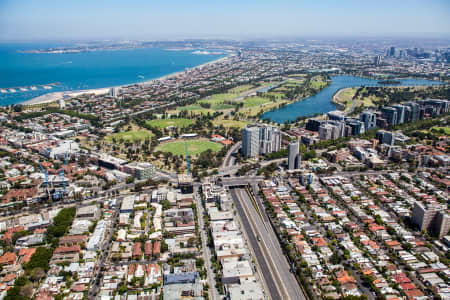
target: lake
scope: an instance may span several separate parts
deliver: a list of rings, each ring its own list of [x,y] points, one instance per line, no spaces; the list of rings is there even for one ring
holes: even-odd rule
[[[330,77],[332,81],[330,85],[314,95],[306,98],[300,101],[289,104],[281,108],[265,113],[261,116],[261,119],[269,118],[272,122],[283,123],[286,121],[294,121],[297,117],[304,116],[313,116],[315,113],[322,114],[338,109],[331,101],[334,94],[339,90],[344,88],[364,86],[425,86],[442,84],[443,82],[423,79],[414,79],[410,78],[406,79],[400,79],[400,84],[386,85],[378,84],[378,80],[348,75],[341,75],[339,76]]]

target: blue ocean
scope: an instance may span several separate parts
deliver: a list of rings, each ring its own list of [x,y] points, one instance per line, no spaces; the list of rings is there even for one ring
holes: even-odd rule
[[[118,50],[105,50],[88,52],[52,54],[40,53],[20,53],[19,50],[41,49],[60,46],[68,46],[63,44],[51,44],[23,43],[21,44],[0,44],[0,106],[19,103],[50,92],[79,90],[115,86],[142,82],[197,66],[225,56],[225,54],[193,54],[194,50],[185,50],[175,51],[156,48],[142,48]]]

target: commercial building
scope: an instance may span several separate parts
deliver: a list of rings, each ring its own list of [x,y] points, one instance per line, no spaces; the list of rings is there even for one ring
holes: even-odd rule
[[[127,161],[120,158],[114,157],[103,153],[98,157],[97,161],[99,166],[102,167],[109,169],[120,169],[124,166],[123,165],[127,164]]]
[[[440,238],[444,237],[449,232],[450,228],[450,217],[445,211],[443,207],[438,204],[433,205],[431,204],[426,205],[420,202],[416,201],[413,208],[411,217],[413,223],[419,226],[420,230],[426,230],[431,233],[434,234]]]
[[[326,121],[322,120],[321,120],[313,118],[311,119],[309,119],[305,127],[306,129],[310,131],[317,132],[319,131],[319,127]]]
[[[155,175],[156,169],[153,165],[153,164],[146,162],[135,162],[128,164],[123,167],[124,172],[125,172],[133,176],[138,180],[146,180],[151,178]]]
[[[69,156],[79,152],[80,150],[78,143],[75,142],[70,140],[66,140],[68,141],[63,141],[56,146],[47,147],[41,150],[40,154],[46,157],[53,159],[64,159],[65,155],[69,155]]]
[[[345,136],[345,124],[344,122],[332,121],[328,121],[319,126],[319,139],[322,140],[337,139],[342,137]]]
[[[251,266],[248,260],[243,260],[239,261],[238,259],[234,258],[225,258],[221,260],[222,268],[222,283],[227,284],[239,283],[241,279],[253,277],[253,271]]]
[[[376,138],[379,142],[381,144],[394,145],[395,141],[395,133],[393,132],[388,131],[384,130],[378,130],[376,133]]]
[[[193,179],[191,175],[185,174],[179,174],[178,177],[178,187],[184,195],[185,194],[192,194],[193,192]]]
[[[95,220],[99,218],[101,213],[99,209],[96,205],[89,205],[91,206],[86,206],[78,208],[77,209],[76,214],[76,218],[79,219],[91,220]]]
[[[127,196],[129,197],[125,197],[122,201],[122,204],[120,209],[120,213],[132,213],[134,209],[134,196]]]
[[[297,141],[289,144],[288,149],[288,168],[289,170],[298,169],[300,166],[301,161],[301,157],[299,153],[299,142]]]
[[[106,225],[104,220],[100,220],[97,224],[93,233],[92,237],[90,238],[86,248],[91,251],[97,251],[101,246],[105,236],[106,230]]]
[[[331,111],[327,113],[328,118],[329,120],[340,121],[344,121],[345,119],[345,113],[341,111],[337,110],[333,111]]]

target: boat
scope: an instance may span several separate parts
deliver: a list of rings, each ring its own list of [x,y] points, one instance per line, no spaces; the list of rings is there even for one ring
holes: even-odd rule
[[[0,92],[3,93],[7,93],[7,90],[3,89],[0,89]]]
[[[25,88],[20,88],[20,91],[29,91]]]
[[[10,90],[9,88],[9,92],[14,93],[16,92],[16,90],[11,88]]]
[[[51,89],[53,87],[47,86],[43,86],[44,89]]]
[[[37,87],[33,86],[31,86],[30,89],[33,90],[37,90]]]

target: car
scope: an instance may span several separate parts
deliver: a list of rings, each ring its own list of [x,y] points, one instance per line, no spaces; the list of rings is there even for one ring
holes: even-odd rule
[[[258,242],[262,241],[261,240],[259,234],[257,237]]]

